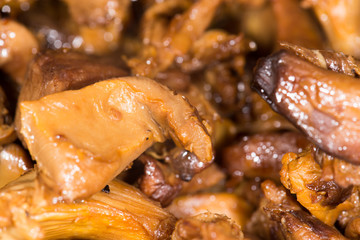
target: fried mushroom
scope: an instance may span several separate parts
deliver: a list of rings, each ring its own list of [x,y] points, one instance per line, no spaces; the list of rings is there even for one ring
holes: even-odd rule
[[[360,20],[359,16],[360,2],[356,0],[343,1],[335,0],[303,0],[303,5],[308,7],[312,7],[318,19],[326,33],[332,47],[336,51],[342,52],[356,57],[360,57],[360,52],[359,48],[360,40],[359,42],[360,31],[359,24]]]
[[[67,90],[75,90],[105,79],[116,77],[128,76],[128,72],[123,68],[110,64],[101,59],[74,52],[60,52],[48,50],[48,51],[38,54],[30,65],[28,75],[20,92],[18,102],[33,100],[37,100],[44,96],[55,93]],[[22,140],[21,134],[19,132],[21,128],[21,120],[19,106],[16,110],[15,121],[15,128],[21,140]]]
[[[308,138],[326,152],[355,164],[359,164],[360,155],[358,150],[359,146],[358,136],[359,128],[357,121],[360,115],[359,108],[359,96],[360,82],[356,78],[340,73],[335,72],[321,68],[290,52],[282,50],[276,53],[259,62],[256,69],[255,74],[254,87],[262,97],[270,103],[273,109],[287,117],[295,126],[305,133]]]
[[[162,208],[156,203],[150,200],[136,188],[118,180],[111,181],[107,186],[108,191],[99,191],[90,198],[80,201],[66,203],[62,201],[53,202],[48,192],[39,183],[37,176],[36,171],[30,171],[15,181],[8,185],[0,191],[0,234],[3,239],[58,239],[63,238],[100,239],[169,239],[176,221],[175,217]]]
[[[168,206],[174,198],[181,194],[181,195],[203,191],[220,186],[224,181],[226,176],[215,163],[214,163],[199,173],[195,174],[189,182],[182,181],[179,175],[175,174],[170,165],[159,161],[147,154],[143,154],[138,158],[144,165],[144,172],[139,181],[139,186],[142,192],[152,199],[160,202],[163,207]]]
[[[261,205],[258,211],[253,216],[247,227],[244,231],[248,231],[264,239],[290,239],[294,240],[313,239],[328,239],[345,240],[346,238],[338,231],[333,227],[327,225],[315,217],[304,211],[285,189],[282,187],[277,187],[271,180],[267,180],[262,183],[262,189],[264,193],[264,197],[261,201]]]
[[[63,197],[70,200],[82,198],[89,196],[103,188],[107,183],[124,169],[135,159],[155,142],[163,142],[170,137],[179,148],[183,149],[177,159],[180,161],[179,171],[192,174],[199,172],[208,166],[213,161],[213,152],[211,139],[205,127],[198,117],[194,108],[180,95],[176,95],[167,88],[147,78],[128,77],[103,81],[81,89],[72,91],[66,91],[50,95],[36,101],[25,101],[20,103],[21,119],[21,133],[33,158],[37,161],[42,181]]]
[[[33,164],[30,157],[26,151],[22,147],[15,143],[11,143],[2,147],[0,153],[0,188],[12,181],[16,179],[26,172],[33,168]]]
[[[245,238],[241,230],[241,227],[235,223],[230,219],[224,215],[208,213],[203,213],[193,217],[189,217],[179,220],[176,224],[175,229],[172,235],[172,240],[187,240],[198,239],[209,240],[213,239],[226,240],[241,240]]]
[[[5,19],[0,19],[0,68],[5,72],[10,75],[15,82],[20,86],[24,83],[25,79],[26,72],[29,64],[32,59],[37,52],[39,47],[37,41],[33,35],[26,27],[19,23],[13,20]]]
[[[282,183],[291,193],[296,194],[298,202],[310,211],[312,215],[313,215],[328,225],[333,225],[342,211],[353,209],[353,204],[348,200],[351,195],[353,187],[341,188],[334,180],[323,178],[322,174],[322,170],[319,164],[314,159],[314,148],[312,148],[299,154],[289,153],[284,156],[282,160],[283,166],[280,173]]]
[[[281,42],[283,41],[309,48],[321,49],[324,48],[323,40],[321,36],[320,31],[308,12],[300,6],[299,1],[295,0],[272,0],[271,3],[274,13],[277,25],[276,33],[277,35],[277,42]]]
[[[309,143],[302,134],[294,132],[285,132],[283,133],[265,133],[245,136],[239,141],[225,148],[222,154],[223,163],[231,177],[240,181],[245,177],[250,178],[254,178],[258,177],[264,179],[270,179],[280,182],[280,177],[279,173],[281,168],[281,160],[284,154],[290,151],[300,153]]]
[[[64,0],[67,4],[69,8],[69,11],[74,21],[78,26],[80,36],[82,45],[81,47],[86,53],[100,54],[104,54],[116,49],[117,48],[121,38],[121,34],[125,24],[126,18],[128,17],[130,2],[129,0],[94,0],[88,1]]]
[[[238,224],[243,227],[246,223],[250,216],[251,208],[248,203],[241,198],[234,194],[221,192],[217,193],[212,193],[207,192],[203,193],[200,193],[181,196],[177,197],[167,208],[175,217],[180,218],[184,218],[194,216],[203,213],[209,212],[224,215],[228,217]]]
[[[223,0],[218,0],[210,1],[201,0],[196,2],[189,7],[181,14],[175,15],[168,24],[164,24],[156,25],[166,29],[157,30],[164,36],[153,43],[149,41],[154,39],[147,34],[143,34],[144,40],[143,38],[144,45],[140,55],[134,58],[128,60],[128,64],[134,75],[139,76],[155,77],[158,73],[167,70],[173,63],[176,56],[180,56],[188,52],[195,40],[199,39],[210,24],[216,12],[216,10]],[[183,6],[177,1],[168,1],[171,2],[175,2],[175,6]],[[146,21],[149,18],[145,18],[142,20]]]

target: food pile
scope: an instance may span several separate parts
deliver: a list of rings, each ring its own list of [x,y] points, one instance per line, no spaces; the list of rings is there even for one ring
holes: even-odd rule
[[[360,61],[360,2],[353,0],[153,0],[2,0],[0,7],[0,239],[172,239],[177,240],[206,239],[293,239],[360,239]]]

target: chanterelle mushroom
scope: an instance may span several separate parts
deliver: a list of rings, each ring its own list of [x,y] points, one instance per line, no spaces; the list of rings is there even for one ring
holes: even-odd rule
[[[213,158],[211,139],[206,129],[198,117],[194,108],[181,96],[175,94],[167,88],[148,78],[127,77],[103,81],[75,91],[67,91],[50,95],[35,101],[25,101],[20,104],[21,118],[22,125],[21,130],[32,157],[38,162],[40,178],[49,186],[60,194],[65,199],[71,200],[87,197],[100,190],[136,158],[155,142],[163,142],[169,137],[179,146],[190,152],[198,158],[197,164],[187,164],[198,172],[210,164]]]

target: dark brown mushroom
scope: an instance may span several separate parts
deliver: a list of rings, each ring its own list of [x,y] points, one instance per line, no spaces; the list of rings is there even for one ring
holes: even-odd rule
[[[222,153],[224,166],[231,175],[233,179],[240,181],[245,177],[250,178],[254,178],[259,177],[263,179],[271,179],[275,181],[280,181],[281,160],[284,154],[288,152],[301,152],[309,143],[302,134],[294,132],[285,132],[283,133],[265,133],[245,136],[239,141],[225,148]]]
[[[321,68],[288,51],[282,50],[260,61],[256,67],[255,74],[254,87],[262,97],[270,103],[273,109],[287,117],[293,124],[306,134],[307,137],[325,151],[338,157],[355,164],[360,164],[360,153],[358,150],[360,146],[358,139],[359,133],[358,120],[360,116],[360,84],[359,80],[353,77]]]

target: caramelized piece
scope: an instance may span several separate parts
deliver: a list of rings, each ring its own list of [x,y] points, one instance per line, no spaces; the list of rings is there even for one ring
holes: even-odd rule
[[[281,168],[281,160],[284,154],[290,151],[295,152],[300,152],[310,143],[301,134],[294,132],[286,132],[284,133],[265,133],[248,136],[243,137],[241,140],[234,144],[225,148],[222,155],[223,162],[227,170],[234,179],[242,180],[243,177],[254,178],[259,177],[263,179],[269,178],[279,182],[280,178],[279,172]]]
[[[216,107],[221,116],[231,117],[237,112],[242,110],[246,103],[247,91],[248,90],[246,84],[242,78],[243,73],[245,64],[245,57],[242,55],[233,56],[232,60],[217,63],[213,66],[206,68],[203,73],[204,77],[202,85],[205,92],[207,98],[211,100],[212,104]]]
[[[222,61],[230,59],[235,56],[242,54],[245,54],[251,50],[251,46],[250,41],[245,38],[243,34],[235,35],[229,34],[224,31],[220,30],[209,30],[204,33],[200,38],[195,41],[191,47],[186,55],[181,57],[180,66],[183,71],[188,72],[194,72],[219,61]],[[252,42],[253,46],[256,43]],[[252,48],[255,49],[255,46]]]
[[[342,74],[323,69],[309,62],[286,51],[281,51],[260,62],[256,69],[254,87],[271,105],[274,109],[284,115],[296,126],[306,134],[308,138],[325,151],[340,158],[347,160],[352,163],[359,164],[360,160],[358,135],[359,129],[357,121],[360,115],[359,100],[360,82],[355,78]]]
[[[68,4],[69,10],[74,22],[78,24],[79,32],[83,43],[81,47],[88,53],[102,54],[107,53],[117,48],[121,35],[122,30],[124,27],[125,21],[128,16],[130,0],[93,0],[87,1],[63,0]]]
[[[14,144],[5,145],[0,152],[0,188],[10,182],[14,180],[33,167],[33,164],[30,158],[23,148],[18,145],[13,143]]]
[[[28,65],[33,58],[35,53],[37,53],[38,49],[38,44],[33,34],[22,25],[12,20],[0,19],[0,67],[8,74],[9,74],[16,83],[21,86],[24,82],[27,69]]]
[[[251,209],[247,202],[233,194],[227,193],[200,193],[198,194],[181,196],[176,198],[167,208],[175,217],[179,218],[183,218],[197,215],[197,214],[209,212],[218,214],[225,215],[230,218],[234,221],[241,226],[245,226],[246,223],[250,215],[250,211]]]
[[[348,239],[342,235],[338,230],[325,224],[318,219],[311,215],[306,212],[299,210],[282,211],[277,209],[265,209],[265,210],[272,220],[275,220],[280,228],[284,239],[299,240],[305,240],[303,239],[312,240],[320,240],[324,239],[343,240]]]
[[[142,18],[141,23],[142,25],[140,30],[143,43],[146,45],[150,44],[156,46],[160,47],[163,43],[163,38],[165,37],[167,28],[169,23],[168,19],[173,17],[180,12],[184,11],[191,7],[192,1],[190,0],[168,0],[166,1],[155,1],[153,4],[152,2],[150,7],[146,9]]]
[[[177,196],[181,189],[182,185],[181,181],[171,170],[167,165],[161,163],[155,159],[147,155],[143,154],[139,158],[144,165],[144,173],[139,180],[139,186],[141,191],[146,194],[150,198],[160,202],[162,206],[166,206],[170,204],[173,199]]]
[[[148,155],[142,154],[139,159],[144,165],[144,172],[139,181],[139,188],[150,198],[160,202],[162,206],[166,206],[170,204],[172,200],[180,194],[193,193],[205,190],[219,185],[224,182],[225,175],[214,163],[199,173],[195,174],[191,181],[187,182],[181,181],[179,176],[175,174],[171,167],[167,164],[161,163],[161,162]]]
[[[127,76],[128,74],[126,70],[108,64],[100,59],[90,57],[82,54],[71,52],[66,53],[51,51],[46,52],[38,55],[30,66],[30,70],[27,78],[21,90],[18,100],[19,103],[26,100],[37,100],[44,96],[54,93],[61,92],[67,90],[73,90],[81,88],[99,81],[115,77]],[[21,136],[20,132],[21,127],[19,106],[16,111],[15,122],[15,126],[19,136]]]
[[[67,203],[60,201],[52,203],[48,193],[41,188],[37,179],[35,171],[31,171],[2,189],[0,193],[0,236],[11,239],[61,239],[69,238],[86,239],[169,239],[175,224],[175,218],[170,214],[159,206],[154,202],[146,198],[138,189],[119,181],[113,180],[107,187],[108,191],[102,191],[97,193],[88,199],[76,202],[71,202]]]
[[[203,213],[198,215],[181,219],[176,223],[175,229],[172,235],[172,240],[185,240],[198,239],[209,240],[213,239],[226,240],[240,240],[244,239],[244,237],[240,226],[235,223],[230,219],[226,216],[217,214],[209,213]]]
[[[335,51],[339,51],[356,57],[360,57],[360,43],[359,39],[360,35],[360,2],[357,0],[350,0],[346,1],[336,0],[303,0],[304,4],[308,6],[312,6],[317,17],[319,21],[324,29],[332,47]]]
[[[155,142],[162,142],[168,138],[172,139],[179,147],[184,149],[185,155],[178,156],[181,163],[179,171],[195,173],[200,171],[209,165],[213,159],[211,139],[192,106],[181,95],[176,95],[168,89],[152,80],[145,78],[129,77],[103,81],[76,91],[67,91],[46,96],[39,100],[22,102],[20,106],[22,126],[21,131],[32,156],[38,163],[42,180],[65,198],[70,200],[87,197],[103,188],[107,183],[124,169],[135,159]]]
[[[145,39],[143,39],[145,44],[140,56],[129,60],[128,64],[131,68],[134,75],[154,77],[160,72],[164,71],[170,66],[171,66],[176,56],[180,56],[188,52],[192,45],[192,43],[202,35],[211,22],[216,11],[222,0],[216,0],[210,1],[204,0],[200,0],[191,5],[183,14],[176,15],[165,29],[161,29],[160,35],[164,35],[164,37],[155,41],[155,43],[159,42],[159,44],[149,44],[149,40],[154,41],[152,37],[148,38],[148,34],[144,34]],[[161,28],[165,27],[165,24],[160,24],[159,27]],[[180,3],[174,2],[177,6]],[[144,17],[144,21],[148,20]]]
[[[271,2],[277,24],[277,42],[281,42],[283,41],[299,45],[310,48],[320,49],[324,48],[323,41],[319,33],[319,30],[314,20],[310,16],[308,12],[301,8],[298,0],[273,0],[269,2]]]
[[[346,238],[339,233],[334,227],[330,227],[301,209],[297,202],[291,198],[290,194],[281,187],[277,187],[274,183],[269,180],[262,183],[262,187],[265,197],[262,199],[260,208],[253,216],[247,228],[247,230],[258,236],[262,239],[291,239],[296,240],[311,239],[341,239],[345,240]]]
[[[298,155],[294,153],[289,153],[284,156],[282,160],[283,166],[280,173],[281,175],[281,182],[291,193],[296,194],[298,202],[309,210],[313,215],[328,225],[333,225],[341,212],[353,208],[353,205],[347,200],[350,196],[352,191],[352,186],[347,188],[343,188],[338,185],[332,180],[324,180],[322,177],[322,170],[319,165],[314,159],[314,154],[313,150],[308,150]]]
[[[273,239],[285,239],[282,234],[280,228],[279,223],[272,220],[265,211],[265,207],[275,209],[297,210],[301,209],[297,202],[292,197],[283,187],[277,187],[275,183],[271,180],[267,180],[261,183],[262,196],[260,200],[260,204],[257,210],[252,214],[251,218],[244,229],[245,234],[250,234],[260,238],[268,240]]]
[[[359,174],[360,166],[352,164],[340,159],[334,157],[325,153],[318,149],[316,149],[316,153],[314,156],[314,160],[319,163],[322,169],[322,178],[326,180],[331,180],[335,181],[335,183],[343,188],[347,188],[352,186],[356,186],[360,184],[360,176]]]

